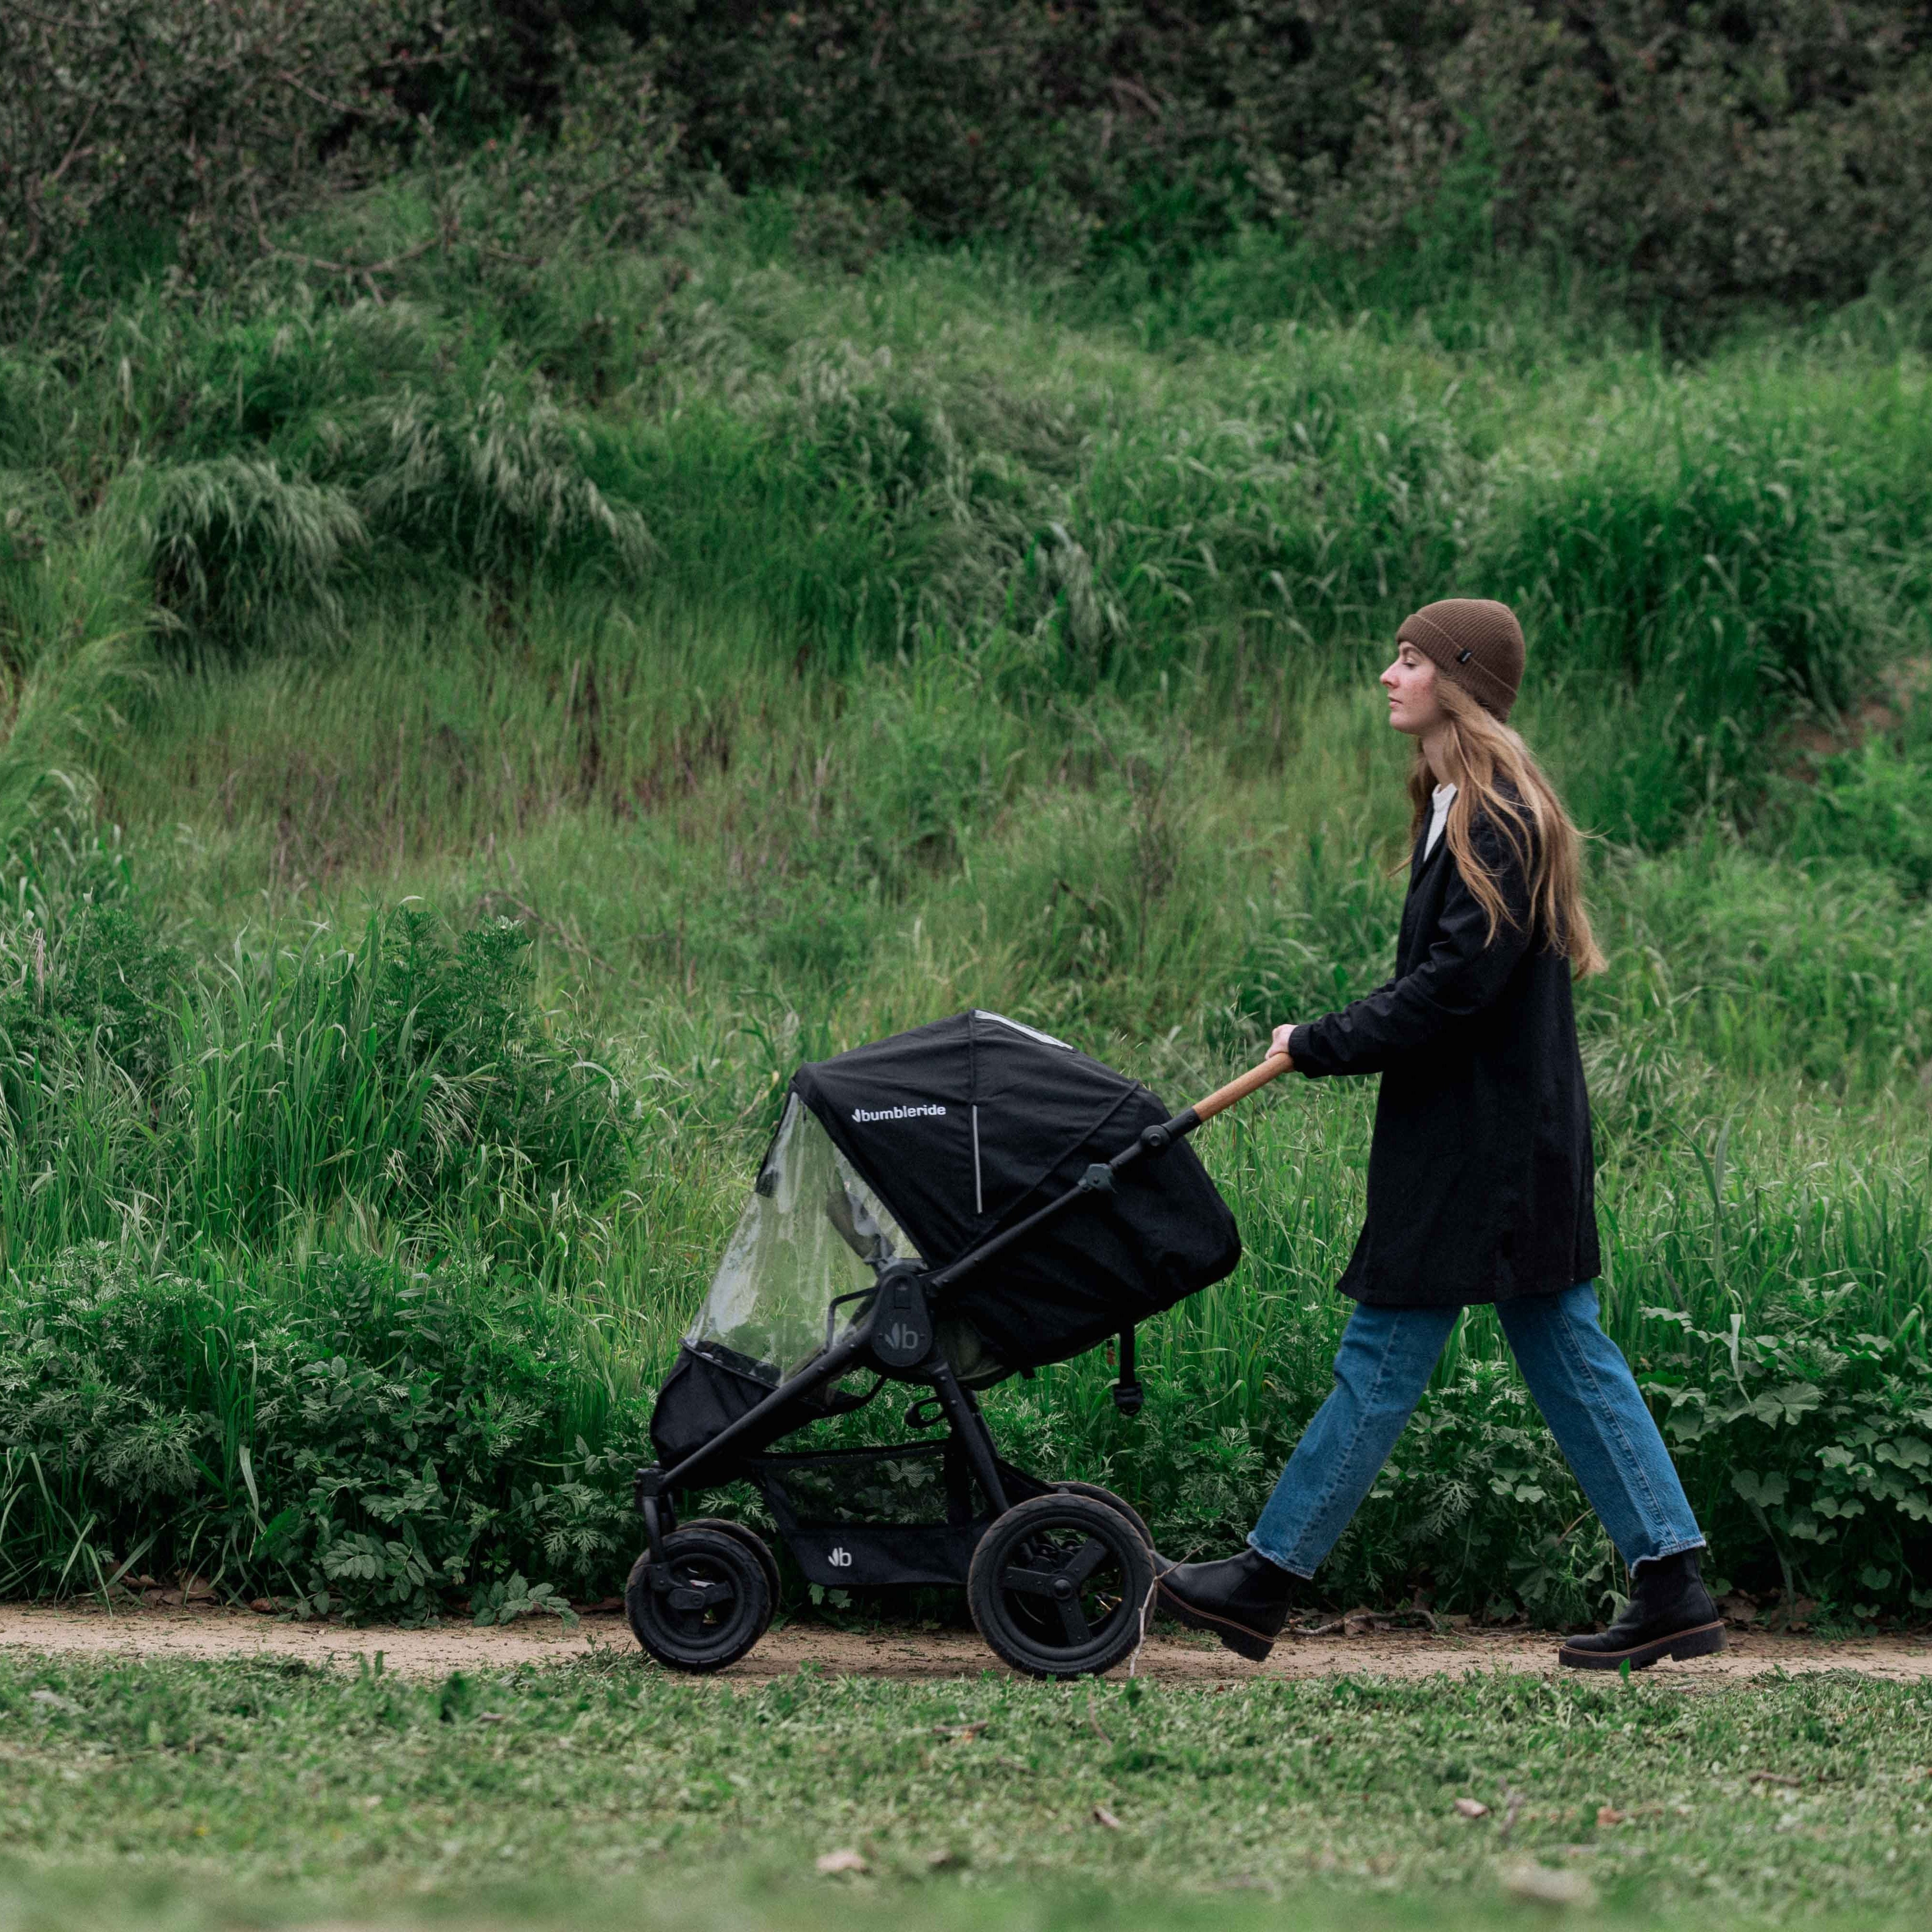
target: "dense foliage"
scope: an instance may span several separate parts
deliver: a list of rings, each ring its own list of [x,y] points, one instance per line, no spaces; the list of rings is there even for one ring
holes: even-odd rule
[[[0,312],[41,325],[134,273],[223,278],[249,261],[298,256],[368,286],[394,264],[382,249],[327,254],[270,230],[335,185],[369,181],[449,145],[532,159],[532,136],[556,131],[565,181],[494,200],[452,186],[442,200],[441,246],[514,272],[651,208],[674,146],[688,182],[717,169],[736,188],[790,190],[802,232],[854,266],[909,226],[938,239],[1004,233],[1043,260],[1161,287],[1252,223],[1331,248],[1453,259],[1546,248],[1607,272],[1630,300],[1693,326],[1754,302],[1850,299],[1884,273],[1916,274],[1932,234],[1932,28],[1922,7],[1766,0],[1713,9],[1649,0],[1566,8],[1542,0],[1080,0],[1051,8],[1022,0],[810,0],[794,8],[728,0],[238,0],[181,18],[153,0],[89,0],[0,20],[0,53],[14,81],[0,114]]]
[[[1718,9],[1636,0],[1579,8],[1506,0],[1203,0],[1174,7],[1104,0],[1054,8],[974,0],[923,0],[883,10],[863,0],[781,8],[646,0],[634,15],[664,36],[665,77],[687,119],[687,140],[744,186],[778,182],[896,198],[936,233],[1015,227],[1065,260],[1128,259],[1161,280],[1245,219],[1287,220],[1344,245],[1454,253],[1547,244],[1623,276],[1640,298],[1690,311],[1744,298],[1850,297],[1877,268],[1923,256],[1932,147],[1925,126],[1932,28],[1921,10],[1773,0]]]

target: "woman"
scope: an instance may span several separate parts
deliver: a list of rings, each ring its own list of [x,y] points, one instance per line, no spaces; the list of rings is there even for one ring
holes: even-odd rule
[[[1603,968],[1580,894],[1578,834],[1521,738],[1507,727],[1524,663],[1522,633],[1508,607],[1488,600],[1453,599],[1429,604],[1400,627],[1396,658],[1382,674],[1392,726],[1418,740],[1411,785],[1415,838],[1394,979],[1362,1000],[1311,1023],[1278,1027],[1274,1048],[1308,1076],[1382,1075],[1368,1171],[1367,1219],[1340,1288],[1358,1303],[1336,1360],[1335,1386],[1295,1449],[1242,1554],[1223,1561],[1162,1567],[1158,1592],[1167,1610],[1251,1659],[1266,1657],[1296,1598],[1373,1484],[1464,1306],[1491,1303],[1544,1418],[1633,1576],[1630,1602],[1608,1630],[1568,1640],[1558,1660],[1576,1668],[1636,1667],[1721,1650],[1724,1626],[1699,1572],[1703,1540],[1660,1434],[1621,1353],[1598,1324],[1591,1126],[1570,994],[1570,978]]]

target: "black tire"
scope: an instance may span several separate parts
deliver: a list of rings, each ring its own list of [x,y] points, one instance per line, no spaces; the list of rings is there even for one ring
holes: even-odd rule
[[[776,1557],[764,1540],[748,1526],[730,1520],[712,1517],[699,1517],[682,1522],[676,1526],[680,1528],[704,1528],[732,1535],[752,1550],[758,1558],[765,1573],[771,1606],[766,1615],[768,1624],[770,1614],[776,1610],[780,1596],[780,1575]]]
[[[1134,1508],[1118,1496],[1102,1486],[1078,1481],[1055,1482],[1052,1486],[1057,1493],[1084,1496],[1107,1505],[1126,1518],[1150,1550],[1155,1547],[1150,1527]]]
[[[1150,1530],[1136,1510],[1122,1498],[1102,1486],[1080,1481],[1064,1481],[1051,1484],[1054,1493],[1085,1496],[1115,1510],[1132,1525],[1151,1552],[1154,1546]],[[1036,1603],[1016,1598],[1009,1605],[1016,1622],[1030,1634],[1053,1640],[1059,1627],[1052,1604],[1043,1600]]]
[[[748,1653],[769,1624],[772,1600],[760,1558],[739,1535],[710,1528],[686,1526],[663,1538],[662,1588],[654,1580],[650,1552],[640,1556],[626,1584],[626,1606],[632,1628],[644,1648],[661,1664],[687,1672],[704,1673],[724,1669]]]
[[[1089,1496],[1057,1492],[1024,1501],[994,1520],[977,1546],[969,1572],[968,1600],[974,1624],[992,1649],[1016,1670],[1040,1678],[1063,1678],[1106,1672],[1125,1660],[1140,1640],[1142,1615],[1154,1585],[1150,1551],[1123,1511]]]

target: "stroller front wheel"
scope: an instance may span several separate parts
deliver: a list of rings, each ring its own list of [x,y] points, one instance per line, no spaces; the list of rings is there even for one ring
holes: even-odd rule
[[[761,1552],[754,1551],[750,1533],[694,1525],[678,1528],[664,1538],[662,1564],[653,1564],[649,1551],[639,1557],[629,1576],[624,1598],[630,1625],[644,1649],[666,1666],[696,1674],[720,1670],[737,1661],[756,1644],[768,1626],[776,1604]]]
[[[1150,1552],[1130,1521],[1117,1509],[1086,1495],[1057,1492],[1028,1498],[997,1518],[979,1542],[968,1573],[968,1604],[976,1626],[990,1648],[1012,1667],[1035,1677],[1060,1678],[1106,1672],[1126,1659],[1137,1646],[1154,1581]]]
[[[779,1600],[781,1586],[778,1566],[766,1543],[748,1526],[728,1519],[718,1517],[698,1517],[686,1520],[678,1526],[682,1529],[710,1529],[733,1537],[754,1552],[764,1572],[769,1588],[771,1606],[775,1609]]]

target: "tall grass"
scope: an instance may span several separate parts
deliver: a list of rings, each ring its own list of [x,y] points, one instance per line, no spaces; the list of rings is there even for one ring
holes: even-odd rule
[[[1293,1019],[1383,977],[1400,907],[1403,748],[1384,725],[1371,674],[1407,609],[1460,590],[1516,598],[1532,633],[1522,721],[1598,838],[1591,885],[1613,965],[1579,995],[1600,1136],[1607,1318],[1667,1417],[1728,1577],[1868,1616],[1913,1610],[1932,1512],[1915,1448],[1932,1440],[1923,1088],[1932,962],[1925,832],[1924,368],[1868,327],[1744,338],[1684,366],[1585,316],[1562,284],[1469,290],[1452,325],[1264,300],[1254,262],[1199,270],[1186,303],[1057,292],[988,255],[904,253],[850,278],[788,254],[764,214],[713,213],[657,254],[593,256],[503,306],[424,265],[391,304],[143,297],[58,358],[0,362],[0,466],[22,510],[0,586],[15,722],[0,772],[14,840],[0,940],[0,1447],[1,1586],[38,1590],[194,1564],[235,1588],[419,1616],[489,1580],[606,1591],[630,1556],[623,1491],[648,1414],[796,1062],[973,1004],[1041,1021],[1184,1100]],[[1250,1245],[1241,1272],[1150,1330],[1148,1409],[1122,1422],[1096,1358],[1000,1392],[994,1425],[1040,1462],[1118,1482],[1178,1545],[1234,1534],[1326,1387],[1369,1129],[1365,1091],[1275,1092],[1205,1140]],[[1616,1586],[1615,1567],[1509,1367],[1492,1317],[1473,1313],[1330,1576],[1338,1595],[1428,1590],[1448,1606],[1586,1616]],[[1878,691],[1897,728],[1818,765],[1793,732],[1824,742]],[[406,185],[363,214],[421,223]]]

